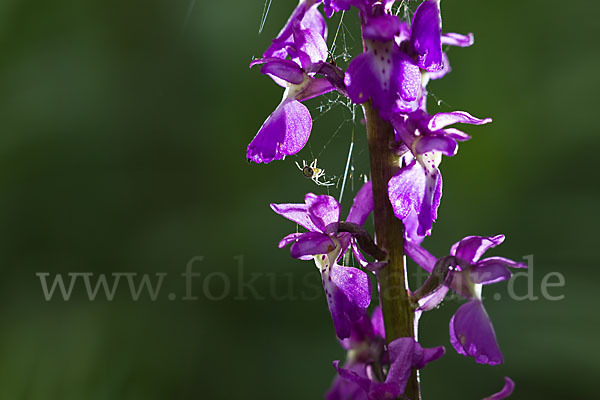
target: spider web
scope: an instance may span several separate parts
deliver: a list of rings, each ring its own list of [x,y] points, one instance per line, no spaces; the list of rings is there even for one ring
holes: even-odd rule
[[[332,195],[341,203],[350,203],[353,196],[368,178],[370,170],[369,166],[368,151],[362,108],[337,92],[333,92],[305,102],[310,111],[313,119],[312,131],[306,147],[300,153],[288,158],[289,162],[296,163],[300,166],[309,165],[314,162],[324,173],[316,182],[305,176],[302,171],[297,171],[296,179],[310,182],[312,191]],[[356,10],[343,11],[327,21],[330,28],[328,42],[329,54],[328,61],[334,62],[344,70],[353,56],[360,54],[362,50],[359,22]],[[410,24],[414,11],[409,7],[408,2],[403,0],[393,5],[392,12]],[[259,27],[259,34],[263,31],[271,6],[272,0],[265,0]],[[450,108],[447,103],[428,90],[427,95],[439,107]],[[345,20],[352,21],[350,26],[346,25]],[[331,187],[322,183],[332,183]]]
[[[311,160],[317,160],[317,166],[325,171],[324,181],[333,182],[334,186],[323,186],[327,193],[334,196],[341,203],[358,189],[368,174],[368,159],[364,159],[362,163],[356,163],[361,156],[366,156],[366,147],[356,145],[357,137],[364,132],[364,127],[359,123],[363,117],[361,108],[337,92],[333,92],[318,99],[316,106],[309,106],[313,120],[313,132],[305,150],[299,154],[298,158],[306,157],[308,152]],[[359,53],[362,46],[357,33],[350,30],[344,22],[344,18],[349,14],[343,11],[331,20],[334,24],[333,37],[329,37],[329,61],[334,63],[345,69],[352,56],[353,52]],[[360,171],[357,174],[357,164],[361,164]],[[354,15],[351,20],[356,20]]]

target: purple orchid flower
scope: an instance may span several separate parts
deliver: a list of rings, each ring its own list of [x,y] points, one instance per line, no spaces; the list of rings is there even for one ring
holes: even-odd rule
[[[457,123],[465,123],[479,125],[491,122],[490,118],[478,119],[463,111],[436,114],[432,116],[421,110],[411,113],[406,115],[396,114],[391,120],[395,130],[397,140],[407,146],[411,153],[403,157],[404,166],[388,181],[388,188],[389,198],[394,210],[395,215],[400,219],[405,220],[410,217],[410,223],[414,226],[413,220],[416,216],[418,223],[416,231],[412,229],[407,230],[408,238],[420,242],[424,236],[430,235],[433,223],[437,218],[437,210],[440,203],[442,192],[442,183],[441,174],[438,168],[441,161],[442,155],[451,156],[456,154],[458,147],[457,141],[465,141],[471,137],[458,129],[445,127]]]
[[[395,340],[388,344],[387,349],[387,353],[389,358],[390,368],[383,382],[375,380],[370,377],[364,377],[348,369],[340,368],[338,362],[333,362],[339,374],[343,379],[354,383],[360,387],[367,396],[367,400],[390,400],[395,399],[403,393],[405,389],[413,368],[422,369],[425,365],[442,357],[445,352],[444,348],[441,346],[434,348],[422,348],[417,341],[409,337],[402,337]]]
[[[324,195],[318,196],[310,193],[305,196],[305,204],[271,204],[271,208],[277,213],[307,229],[306,233],[293,233],[283,238],[278,245],[282,248],[291,243],[290,250],[292,257],[306,260],[313,259],[322,276],[322,281],[337,336],[341,339],[349,337],[351,332],[352,323],[360,319],[365,313],[371,299],[371,285],[368,275],[359,269],[338,264],[349,246],[351,234],[347,233],[339,233],[327,227],[338,225],[340,218],[340,205],[333,197]],[[356,212],[357,218],[363,218],[362,212]]]
[[[430,310],[436,307],[450,289],[468,299],[468,302],[460,306],[450,321],[450,342],[459,354],[474,357],[477,363],[495,365],[503,362],[503,356],[498,346],[495,333],[491,322],[482,302],[481,295],[482,285],[493,284],[510,278],[512,274],[509,268],[527,268],[527,265],[501,257],[492,257],[480,259],[484,252],[504,242],[504,235],[497,235],[488,237],[470,236],[463,239],[452,246],[450,254],[455,269],[451,272],[450,281],[429,296],[419,300],[420,310]],[[409,240],[405,242],[405,251],[416,263],[431,273],[438,260],[428,252],[417,244]]]
[[[250,67],[262,64],[261,72],[269,76],[279,85],[285,88],[281,102],[263,124],[247,149],[247,160],[259,163],[268,163],[274,160],[280,160],[286,157],[297,153],[306,145],[312,128],[312,120],[309,110],[301,102],[337,89],[345,93],[342,71],[326,62],[328,52],[325,40],[327,32],[324,18],[317,9],[318,4],[313,0],[300,3],[278,36],[264,54],[263,58],[251,61]],[[316,73],[323,74],[325,78],[315,78]]]
[[[421,369],[428,363],[436,360],[443,356],[445,350],[443,346],[432,348],[423,348],[412,338],[406,337],[397,339],[386,345],[382,309],[377,307],[370,318],[366,315],[352,325],[352,332],[349,338],[341,342],[343,347],[348,351],[347,359],[343,367],[339,367],[339,360],[333,363],[338,373],[326,397],[327,400],[350,400],[354,399],[377,400],[395,399],[403,393],[413,368]],[[385,377],[381,376],[381,372],[377,372],[375,367],[381,368],[382,364],[389,364],[389,369]]]
[[[370,99],[374,108],[378,110],[383,118],[389,119],[393,112],[407,112],[417,108],[421,97],[421,74],[419,68],[408,55],[400,51],[393,38],[400,32],[400,23],[397,17],[391,15],[383,14],[376,17],[368,18],[363,25],[363,32],[365,51],[351,61],[346,72],[345,81],[350,99],[355,103],[362,104]]]
[[[349,381],[343,378],[337,373],[325,397],[326,400],[368,400],[367,394],[365,392],[362,387],[352,381]],[[355,363],[346,362],[342,368],[350,373],[355,374],[361,378],[368,379],[367,368],[364,363],[354,362]],[[340,364],[334,364],[335,368]]]
[[[450,45],[464,47],[473,44],[473,37],[452,33],[441,35],[441,13],[439,0],[426,0],[420,4],[415,13],[410,27],[389,12],[393,1],[376,2],[368,1],[357,1],[325,2],[326,11],[329,3],[334,11],[347,10],[351,4],[359,8],[363,17],[363,33],[365,52],[354,59],[347,68],[345,81],[350,99],[356,103],[363,103],[370,99],[373,105],[384,119],[389,119],[393,113],[406,113],[425,108],[426,95],[426,85],[429,79],[439,79],[449,71],[447,57],[442,50],[442,45]]]
[[[363,33],[365,52],[354,59],[348,67],[345,81],[350,99],[357,103],[363,103],[371,99],[374,108],[378,110],[384,119],[389,119],[393,113],[413,111],[422,106],[424,101],[421,68],[427,71],[438,71],[442,69],[441,30],[441,20],[439,2],[435,0],[427,0],[418,7],[413,18],[411,32],[406,32],[405,27],[397,17],[381,11],[372,16],[368,16],[363,24]],[[406,41],[396,39],[407,35]]]
[[[307,143],[312,127],[312,118],[307,107],[300,102],[334,90],[334,86],[325,78],[315,78],[308,75],[305,71],[292,61],[275,58],[255,60],[251,66],[263,63],[262,72],[269,75],[275,80],[283,81],[288,84],[282,100],[275,110],[265,121],[252,141],[248,146],[246,156],[248,160],[258,163],[268,163],[274,160],[281,160],[286,156],[298,153]]]
[[[380,361],[384,355],[385,349],[385,331],[382,312],[379,306],[374,309],[371,318],[366,314],[352,325],[351,333],[350,337],[340,341],[340,343],[347,352],[346,360],[342,368],[355,374],[363,378],[367,378],[373,375],[372,364]],[[328,400],[367,400],[367,395],[361,387],[352,381],[348,381],[337,373],[325,398]],[[337,368],[340,364],[333,364]]]

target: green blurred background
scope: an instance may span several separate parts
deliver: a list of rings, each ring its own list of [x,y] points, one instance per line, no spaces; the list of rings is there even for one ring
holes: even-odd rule
[[[268,209],[269,202],[300,202],[305,192],[328,193],[302,176],[293,162],[317,158],[329,177],[342,176],[354,128],[355,143],[353,180],[345,187],[344,214],[368,160],[362,124],[348,122],[350,111],[338,104],[326,113],[318,108],[327,98],[308,102],[315,121],[309,147],[297,156],[261,167],[245,162],[245,147],[281,97],[281,89],[248,65],[252,56],[260,56],[296,4],[295,0],[273,0],[263,33],[258,35],[264,0],[207,1],[173,0],[120,1],[2,0],[0,4],[0,323],[0,399],[319,399],[335,374],[330,361],[345,357],[335,338],[315,267],[289,257],[289,251],[276,249],[278,239],[297,228]],[[599,185],[594,161],[600,141],[596,124],[600,55],[596,41],[600,30],[595,18],[600,8],[597,2],[462,1],[443,1],[444,31],[475,32],[476,44],[471,49],[450,49],[451,75],[430,84],[432,111],[458,109],[494,118],[494,124],[466,129],[475,139],[462,145],[458,156],[443,161],[444,197],[433,236],[424,243],[436,255],[446,254],[450,245],[465,235],[505,233],[508,241],[494,253],[516,259],[534,255],[533,288],[538,301],[511,301],[505,283],[488,288],[487,304],[506,362],[498,367],[480,366],[454,352],[448,342],[448,321],[458,304],[450,301],[421,318],[421,339],[424,346],[447,345],[448,355],[422,371],[424,399],[479,399],[499,389],[506,374],[518,382],[513,399],[594,398],[600,369],[597,331],[600,327],[597,297],[598,273],[597,240]],[[123,280],[111,302],[101,295],[90,301],[80,280],[69,299],[45,300],[36,272],[66,273],[70,272],[168,274],[155,302],[145,293],[135,302]],[[565,275],[566,286],[550,289],[550,294],[566,296],[560,302],[543,299],[540,288],[543,276],[555,270]],[[193,300],[184,301],[185,284],[181,274],[194,255],[205,258],[192,266],[202,276],[193,279]],[[346,48],[354,55],[360,50],[354,14],[347,14]],[[241,272],[246,283],[255,274],[256,297],[250,290],[238,293]],[[524,278],[515,285],[519,295],[528,292]],[[330,20],[330,42],[339,16]],[[500,302],[488,295],[500,293]]]

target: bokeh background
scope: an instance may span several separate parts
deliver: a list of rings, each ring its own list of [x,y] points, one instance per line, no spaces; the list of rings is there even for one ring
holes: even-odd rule
[[[245,147],[281,97],[281,89],[247,64],[262,53],[296,4],[295,0],[273,0],[262,34],[258,35],[264,0],[204,1],[184,0],[72,1],[1,0],[0,15],[0,399],[319,399],[335,374],[330,361],[345,357],[335,338],[315,267],[289,257],[289,251],[276,249],[278,239],[297,228],[270,211],[269,202],[300,202],[305,192],[328,193],[302,176],[293,161],[315,160],[333,180],[342,176],[350,144],[354,139],[353,174],[344,191],[344,213],[367,165],[363,127],[334,96],[309,102],[315,121],[309,147],[297,156],[261,167],[245,162]],[[494,124],[466,129],[474,139],[462,145],[457,156],[442,163],[445,188],[438,222],[426,245],[434,254],[445,255],[450,245],[465,235],[505,233],[508,241],[493,253],[517,259],[533,254],[534,266],[532,289],[538,301],[509,299],[506,283],[487,288],[487,306],[505,356],[505,365],[487,368],[456,354],[449,345],[447,324],[458,303],[449,301],[421,318],[421,338],[424,346],[446,345],[449,354],[422,371],[424,399],[479,399],[499,389],[506,374],[518,383],[513,399],[594,398],[600,373],[597,235],[599,188],[595,165],[599,141],[597,124],[600,59],[596,2],[522,1],[487,2],[465,0],[443,2],[444,31],[475,32],[475,47],[449,50],[453,73],[430,84],[432,111],[458,109],[494,118]],[[37,272],[54,274],[74,272],[152,274],[167,273],[155,302],[145,292],[134,302],[124,279],[111,302],[101,293],[91,302],[80,279],[67,302],[57,292],[51,301],[45,300]],[[355,15],[349,13],[335,54],[360,52]],[[555,270],[565,277],[565,286],[548,289],[560,302],[542,298],[542,277]],[[193,295],[198,299],[184,301],[185,287],[181,274],[194,256],[205,257],[194,263]],[[514,285],[519,295],[528,292],[525,278]],[[256,293],[239,285],[252,279]],[[340,17],[331,19],[330,42]],[[340,191],[335,185],[328,192],[337,197]]]

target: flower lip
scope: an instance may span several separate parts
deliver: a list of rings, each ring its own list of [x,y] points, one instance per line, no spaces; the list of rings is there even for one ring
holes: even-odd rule
[[[252,141],[248,146],[246,156],[248,160],[258,163],[268,163],[274,160],[280,160],[289,155],[295,154],[301,150],[308,140],[312,126],[312,119],[308,110],[303,104],[294,99],[287,98],[283,100],[275,110],[265,121]]]
[[[474,357],[477,363],[493,365],[501,364],[503,361],[503,356],[498,346],[496,336],[492,325],[488,315],[483,306],[481,300],[476,299],[463,304],[455,313],[450,322],[450,339],[451,343],[458,353],[467,356]]]

